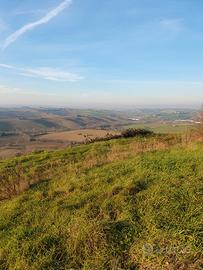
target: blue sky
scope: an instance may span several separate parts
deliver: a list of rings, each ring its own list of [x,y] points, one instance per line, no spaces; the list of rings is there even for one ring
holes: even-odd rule
[[[203,101],[203,18],[202,14],[203,6],[203,0],[91,0],[82,1],[76,0],[14,0],[10,1],[0,0],[0,104],[76,106],[93,107],[170,106],[199,106]]]

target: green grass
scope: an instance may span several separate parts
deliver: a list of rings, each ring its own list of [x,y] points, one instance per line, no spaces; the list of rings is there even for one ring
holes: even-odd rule
[[[0,171],[10,173],[9,181],[15,180],[16,175],[29,183],[30,188],[22,193],[11,198],[0,202],[0,269],[19,270],[72,269],[98,270],[127,269],[201,269],[201,222],[202,214],[201,201],[203,173],[203,143],[195,143],[187,146],[179,144],[179,137],[169,136],[156,136],[158,137],[114,140],[81,146],[61,151],[34,153],[28,156],[0,162]]]

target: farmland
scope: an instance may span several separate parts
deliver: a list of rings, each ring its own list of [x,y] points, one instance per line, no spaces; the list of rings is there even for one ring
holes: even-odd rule
[[[40,136],[38,139],[41,141],[47,142],[48,141],[52,141],[71,142],[76,142],[82,143],[89,139],[101,138],[105,137],[109,134],[113,134],[112,135],[119,133],[111,130],[106,130],[88,129],[82,129],[80,130],[69,131],[63,132],[58,132],[52,133],[45,135]]]

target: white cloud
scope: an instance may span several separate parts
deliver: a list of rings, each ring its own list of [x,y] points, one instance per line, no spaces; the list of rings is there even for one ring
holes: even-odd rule
[[[22,88],[10,86],[8,85],[0,85],[0,95],[4,96],[7,95],[13,95],[13,97],[16,97],[20,95],[22,96],[23,95],[44,96],[51,96],[56,97],[59,95],[56,93],[45,93],[33,90],[27,89],[26,90]]]
[[[0,64],[1,69],[2,68],[11,69],[15,69],[13,66],[5,64]]]
[[[140,25],[137,29],[137,33],[136,37],[139,33],[142,38],[145,37],[149,39],[154,39],[159,40],[162,38],[166,38],[164,37],[171,38],[175,37],[179,34],[184,30],[184,20],[180,18],[161,18],[163,19],[158,19],[152,20]]]
[[[0,94],[7,94],[22,93],[23,91],[23,90],[19,88],[15,87],[11,87],[4,85],[0,85]]]
[[[64,1],[54,9],[47,13],[44,17],[39,20],[32,23],[27,24],[22,27],[8,37],[5,41],[2,47],[2,49],[5,49],[13,43],[21,36],[25,34],[26,32],[30,31],[39,26],[47,23],[52,19],[55,17],[65,9],[69,7],[72,2],[72,0],[66,0]]]
[[[79,75],[58,69],[46,67],[41,67],[43,68],[33,69],[28,69],[23,73],[22,74],[27,76],[40,77],[48,80],[59,81],[65,81],[74,82],[79,80],[83,78]]]
[[[180,19],[164,19],[160,20],[160,25],[163,30],[165,30],[177,33],[181,31],[182,29],[182,20]]]
[[[19,68],[9,65],[4,64],[0,64],[0,68],[8,69],[16,71],[19,74],[25,76],[40,78],[48,80],[66,82],[75,82],[80,80],[84,78],[83,77],[77,74],[59,69],[47,67],[33,68]]]

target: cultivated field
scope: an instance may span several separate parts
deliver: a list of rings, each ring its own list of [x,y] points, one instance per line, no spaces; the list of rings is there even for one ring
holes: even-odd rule
[[[61,132],[57,132],[44,135],[38,137],[38,140],[41,141],[45,142],[52,141],[71,142],[78,142],[80,143],[85,142],[91,139],[100,138],[102,138],[107,136],[110,134],[114,135],[119,133],[111,130],[105,130],[89,129],[85,129],[83,130],[78,130]]]

